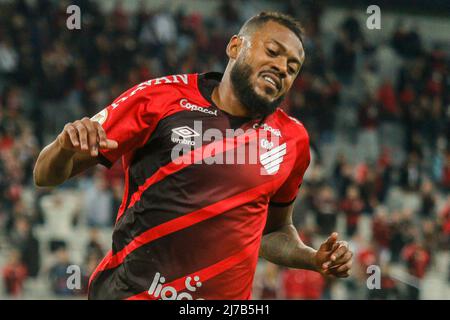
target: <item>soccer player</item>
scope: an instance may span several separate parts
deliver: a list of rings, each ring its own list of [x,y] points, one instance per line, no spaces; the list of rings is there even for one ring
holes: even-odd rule
[[[353,255],[345,241],[339,241],[337,233],[332,233],[317,250],[304,245],[292,223],[293,203],[310,160],[308,135],[304,126],[278,108],[299,73],[305,58],[300,25],[293,18],[279,13],[263,12],[248,20],[238,34],[231,38],[226,49],[229,60],[224,73],[172,75],[146,81],[125,92],[92,119],[86,118],[67,124],[57,138],[40,153],[34,172],[34,180],[37,186],[55,186],[98,163],[109,167],[121,157],[125,176],[125,191],[112,236],[112,248],[90,277],[89,299],[250,299],[254,274],[259,256],[279,265],[314,270],[328,276],[349,277]],[[250,157],[250,150],[258,150],[256,161],[207,161],[240,149],[242,145],[248,147],[244,153]],[[205,130],[222,134],[222,139],[206,137]],[[228,133],[233,129],[240,133],[230,138]]]

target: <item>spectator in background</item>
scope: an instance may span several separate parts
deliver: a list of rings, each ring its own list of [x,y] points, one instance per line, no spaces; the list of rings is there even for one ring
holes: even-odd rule
[[[339,39],[335,42],[333,50],[334,63],[333,64],[333,70],[336,74],[339,80],[344,84],[348,85],[352,83],[355,70],[356,58],[356,50],[355,45],[352,41],[348,33],[344,28],[339,29]]]
[[[25,265],[21,261],[20,252],[16,250],[12,250],[9,254],[8,260],[3,268],[2,272],[4,287],[7,295],[14,297],[20,297],[23,292],[23,286],[24,282],[27,277],[27,271]]]
[[[304,270],[285,268],[281,272],[281,294],[283,299],[294,300],[313,300],[322,299],[326,285],[326,279],[319,273],[307,270]],[[312,231],[305,228],[300,236],[303,242],[308,245],[311,245],[311,240]]]
[[[27,274],[31,277],[36,277],[38,274],[40,266],[40,255],[39,242],[33,234],[30,223],[26,217],[20,217],[16,219],[14,228],[11,234],[11,244],[20,252],[21,260],[26,268]]]
[[[93,256],[98,260],[102,259],[104,255],[104,250],[100,240],[100,236],[99,231],[97,228],[90,228],[89,233],[89,240],[88,242],[85,250],[86,254],[86,261],[90,261],[88,260]]]
[[[321,235],[328,235],[336,229],[337,213],[338,205],[333,188],[327,185],[325,185],[318,190],[318,194],[313,195],[313,209],[315,213],[316,217],[316,223],[318,230]]]
[[[88,226],[95,227],[107,227],[111,226],[113,210],[113,195],[102,172],[98,171],[94,176],[93,183],[85,190],[84,197],[84,208],[83,210],[86,214]]]
[[[263,300],[270,299],[275,299],[279,298],[280,276],[280,267],[270,262],[265,261],[261,263],[261,271],[256,274],[255,288],[256,297]]]
[[[447,195],[446,201],[442,209],[439,214],[438,220],[441,230],[440,229],[441,235],[441,244],[443,249],[445,250],[449,250],[450,248],[450,195]]]
[[[324,289],[326,284],[325,280],[321,274],[311,271],[307,270],[291,269],[285,269],[282,273],[282,295],[283,299],[293,300],[294,299],[308,300],[315,299],[313,300],[321,299],[323,294]]]
[[[421,233],[423,237],[423,245],[426,251],[429,252],[431,261],[432,262],[434,257],[434,253],[439,249],[438,244],[439,246],[439,231],[437,227],[436,221],[429,219],[425,220],[423,220],[421,224]]]
[[[347,192],[346,197],[342,200],[340,204],[340,208],[345,215],[346,219],[346,230],[347,236],[352,237],[355,233],[357,231],[359,219],[361,215],[364,208],[364,203],[360,197],[359,190],[355,185],[352,185],[347,188]]]
[[[397,300],[402,298],[400,289],[395,279],[391,277],[391,272],[389,264],[383,264],[381,270],[381,275],[380,288],[376,290],[369,290],[368,295],[368,299],[373,300]]]
[[[402,252],[402,258],[406,263],[408,270],[409,274],[413,277],[414,281],[414,286],[409,284],[407,299],[412,300],[418,300],[420,297],[420,287],[421,281],[425,276],[428,267],[430,262],[430,255],[424,247],[423,245],[418,242],[413,242],[405,247]]]
[[[389,247],[391,254],[391,262],[398,262],[400,259],[401,252],[407,240],[406,237],[406,230],[407,224],[403,218],[403,214],[399,211],[395,211],[391,213],[390,230],[391,235],[389,243]]]
[[[69,255],[65,245],[58,247],[55,253],[56,261],[51,267],[49,271],[49,278],[51,285],[52,292],[56,295],[61,296],[71,296],[75,294],[75,290],[68,288],[67,281],[70,274],[67,273],[68,267],[72,264],[69,258]]]
[[[420,192],[420,202],[419,213],[422,218],[434,218],[435,214],[436,200],[435,192],[433,184],[430,180],[425,180],[422,184]]]
[[[368,267],[372,265],[379,265],[379,253],[376,246],[370,243],[365,246],[361,248],[357,256],[358,261],[361,267],[361,270],[365,273]]]
[[[122,203],[122,198],[124,190],[122,183],[117,182],[112,184],[112,193],[113,197],[112,208],[112,212],[116,213],[119,212],[119,209]],[[114,225],[116,221],[116,217],[117,218],[115,214],[111,214],[111,225]]]
[[[379,113],[380,115],[378,104],[374,97],[367,94],[362,103],[359,106],[359,110],[358,114],[360,130],[358,136],[358,143],[360,147],[358,153],[365,159],[370,162],[374,162],[378,158],[379,152],[378,130],[379,126]]]
[[[93,253],[89,254],[83,268],[81,268],[81,289],[76,291],[76,294],[86,296],[88,292],[89,282],[90,277],[93,273],[100,262],[102,258],[97,256],[97,254]]]
[[[11,39],[7,37],[3,37],[5,38],[0,41],[0,73],[8,74],[12,74],[17,68],[18,62],[18,55],[12,44]]]
[[[355,174],[354,181],[358,187],[361,198],[364,203],[364,208],[363,210],[365,213],[372,214],[374,210],[378,203],[377,186],[377,179],[379,180],[376,173],[374,164],[365,162],[361,162],[356,166],[355,170]]]
[[[421,185],[422,181],[422,176],[423,174],[420,162],[420,158],[417,152],[410,153],[406,162],[401,168],[400,177],[400,182],[402,187],[407,191],[418,191]]]
[[[413,58],[417,56],[422,53],[422,48],[421,39],[417,30],[407,28],[404,21],[400,21],[394,33],[391,41],[392,45],[397,52],[399,54],[404,57],[409,58]]]
[[[442,168],[442,176],[441,181],[440,181],[444,191],[449,192],[450,192],[450,148],[449,146],[448,149],[445,153]],[[447,128],[450,128],[450,120],[447,126]],[[450,106],[448,107],[449,109],[448,113],[450,116]]]
[[[393,170],[393,157],[391,149],[387,148],[383,148],[381,152],[377,162],[376,175],[376,187],[377,201],[380,203],[385,203],[388,193],[390,189],[393,184],[392,174]]]
[[[79,206],[77,194],[56,190],[51,193],[42,197],[41,200],[41,206],[45,221],[46,236],[50,241],[59,242],[66,242],[73,235],[74,231],[72,225],[74,219],[79,208]]]
[[[347,191],[353,180],[353,176],[352,167],[347,160],[343,154],[338,154],[334,168],[333,172],[333,176],[339,198],[345,197]]]
[[[388,219],[388,215],[387,210],[383,207],[378,207],[375,216],[373,217],[372,224],[372,232],[373,238],[376,243],[380,248],[385,249],[389,249],[391,238],[391,226]]]

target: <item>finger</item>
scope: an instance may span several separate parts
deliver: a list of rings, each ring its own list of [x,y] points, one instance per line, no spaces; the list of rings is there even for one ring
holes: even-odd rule
[[[73,126],[72,124],[67,124],[65,127],[65,131],[69,137],[70,140],[74,148],[79,146],[79,142],[78,138],[77,131]]]
[[[334,247],[333,246],[337,240],[338,236],[338,234],[337,232],[333,232],[327,239],[323,244],[322,242],[321,249],[323,249],[328,251],[330,250]]]
[[[322,264],[322,268],[325,270],[330,269],[335,269],[343,264],[344,263],[337,263],[339,262],[329,260],[329,261],[326,262]]]
[[[341,270],[347,270],[351,269],[352,265],[352,261],[351,260],[344,264],[334,265],[328,268],[327,271],[334,273],[338,273],[343,271]]]
[[[345,278],[349,277],[350,273],[350,271],[346,271],[346,272],[341,273],[325,272],[324,274],[329,277],[344,278]]]
[[[335,270],[329,269],[325,270],[323,272],[324,275],[329,276],[336,276],[335,272],[333,271]]]
[[[114,140],[109,139],[108,138],[107,143],[106,149],[114,149],[118,148],[118,142]]]
[[[345,264],[351,260],[353,256],[353,254],[349,249],[346,253],[339,258],[334,261],[331,265],[340,265]]]
[[[333,258],[332,259],[330,255],[330,260],[329,260],[322,264],[322,266],[324,269],[333,268],[340,265],[347,263],[352,258],[353,254],[351,251],[347,251],[344,255],[341,256],[337,259]]]
[[[86,117],[82,121],[86,128],[88,133],[88,142],[89,146],[90,154],[94,157],[98,155],[97,135],[97,131],[96,128],[94,124],[90,119]]]
[[[331,274],[328,276],[332,276],[338,278],[347,278],[349,277],[351,272],[350,271],[349,269],[348,271],[346,271],[342,273]]]
[[[350,272],[352,265],[353,264],[349,263],[344,265],[343,265],[336,269],[335,272],[332,272],[338,277],[348,277],[350,274]]]
[[[322,266],[323,269],[326,269],[338,263],[337,260],[339,257],[342,257],[340,253],[338,251],[338,255],[336,256],[335,252],[339,247],[343,245],[343,241],[339,241],[335,243],[334,244],[331,250],[329,250],[333,253],[330,256],[330,260],[326,261]],[[339,263],[342,264],[342,263],[343,262]],[[343,258],[339,258],[341,259]]]
[[[351,268],[351,263],[347,264],[346,264],[339,266],[341,267],[336,268],[336,274],[343,273],[349,271]]]
[[[105,132],[103,128],[98,122],[94,122],[97,130],[97,134],[99,139],[99,144],[100,148],[106,148],[108,144],[107,141],[108,140]]]
[[[329,251],[333,252],[337,249],[338,249],[340,245],[339,242],[339,241],[335,243],[334,244],[331,250]]]
[[[340,241],[339,243],[339,247],[332,253],[330,258],[333,262],[340,258],[342,256],[349,250],[348,247],[348,243],[344,241]]]
[[[87,130],[84,125],[80,122],[76,122],[75,125],[75,127],[77,131],[81,147],[81,151],[82,150],[86,151],[89,150],[87,139]]]

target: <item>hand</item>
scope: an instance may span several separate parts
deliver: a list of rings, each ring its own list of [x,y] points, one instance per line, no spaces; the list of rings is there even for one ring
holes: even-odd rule
[[[57,140],[61,148],[67,150],[84,153],[90,153],[91,157],[96,157],[98,154],[98,148],[105,149],[114,149],[118,147],[118,141],[107,139],[106,134],[102,126],[97,122],[86,117],[71,123],[66,124],[62,132],[58,135]]]
[[[324,243],[323,242],[316,254],[315,258],[317,267],[319,272],[325,275],[330,275],[342,278],[348,277],[350,275],[350,271],[352,264],[353,252],[349,250],[347,241],[337,241],[339,235],[335,232],[333,232]]]

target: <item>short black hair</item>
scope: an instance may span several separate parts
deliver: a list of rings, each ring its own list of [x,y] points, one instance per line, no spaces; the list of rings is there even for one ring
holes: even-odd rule
[[[264,25],[269,21],[273,21],[282,25],[289,29],[298,37],[303,45],[303,37],[304,31],[302,26],[298,20],[289,15],[278,12],[264,11],[247,20],[241,28],[238,35],[242,35],[254,32],[255,30]]]

